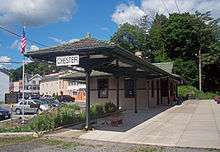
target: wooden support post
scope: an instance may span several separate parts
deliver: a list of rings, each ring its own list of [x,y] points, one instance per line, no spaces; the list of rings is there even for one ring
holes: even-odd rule
[[[135,113],[137,113],[137,85],[136,82],[137,84],[137,79],[135,77],[134,79],[134,83],[135,97]]]
[[[201,51],[201,47],[199,50],[199,56],[198,54],[199,58],[199,90],[202,91],[202,60]]]
[[[167,88],[168,92],[168,105],[170,105],[170,83],[169,78],[167,78],[167,82],[168,86],[167,84],[168,90]]]
[[[86,124],[85,129],[88,130],[90,129],[90,78],[91,70],[89,69],[87,69],[85,70],[86,74]]]
[[[117,106],[117,110],[119,110],[119,77],[117,75],[116,80],[116,98]]]
[[[119,110],[119,76],[116,76],[116,100],[117,110]],[[116,62],[116,66],[119,67],[119,63],[117,59]]]

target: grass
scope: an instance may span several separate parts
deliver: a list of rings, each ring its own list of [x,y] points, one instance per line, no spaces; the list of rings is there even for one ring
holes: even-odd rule
[[[134,152],[163,152],[162,148],[148,147],[144,147],[146,148],[140,148]]]
[[[30,132],[32,131],[30,127],[31,126],[25,125],[23,125],[19,124],[18,120],[10,120],[12,121],[1,122],[0,125],[0,133],[13,132]]]
[[[50,146],[55,146],[57,148],[63,149],[67,149],[76,148],[78,146],[84,146],[84,145],[77,142],[67,142],[62,140],[52,139],[42,139],[41,141],[45,144],[49,145]]]
[[[0,146],[12,145],[17,144],[28,142],[34,139],[34,137],[30,136],[25,136],[21,137],[3,137],[5,138],[1,137],[0,140]]]

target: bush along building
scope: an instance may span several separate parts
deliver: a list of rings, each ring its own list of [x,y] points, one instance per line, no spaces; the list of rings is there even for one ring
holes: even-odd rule
[[[170,105],[174,103],[176,96],[176,86],[181,82],[180,78],[172,73],[172,63],[160,64],[152,64],[128,51],[112,43],[97,40],[90,37],[88,37],[78,41],[40,50],[28,52],[24,55],[38,61],[46,62],[50,61],[56,63],[57,57],[62,57],[74,55],[79,56],[79,62],[77,66],[84,69],[82,72],[84,76],[72,76],[73,78],[85,80],[86,86],[86,124],[86,128],[88,128],[90,124],[90,104],[93,103],[100,102],[98,103],[112,102],[116,104],[118,108],[133,110],[136,114],[140,110],[148,110],[149,108],[161,105]],[[95,71],[102,72],[97,76],[93,76]],[[63,68],[73,69],[71,67],[64,67]]]

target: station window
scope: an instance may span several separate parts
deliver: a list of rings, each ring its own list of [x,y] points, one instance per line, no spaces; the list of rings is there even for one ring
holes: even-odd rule
[[[135,83],[133,79],[125,79],[124,82],[125,94],[125,98],[134,98],[135,96]]]
[[[108,79],[98,79],[97,81],[97,85],[98,89],[97,87],[98,91],[98,98],[108,98],[108,96],[109,84]]]

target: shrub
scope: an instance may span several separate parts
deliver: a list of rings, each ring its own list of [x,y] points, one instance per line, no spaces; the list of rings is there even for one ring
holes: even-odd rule
[[[63,105],[58,109],[63,109],[63,108],[68,109],[75,110],[73,111],[80,110],[80,107],[79,106],[74,104],[75,105],[69,104],[65,104]]]
[[[216,95],[216,94],[208,92],[204,93],[206,92],[200,91],[196,88],[190,85],[180,85],[182,86],[178,86],[178,96],[186,97],[186,96],[190,94],[194,97],[198,99],[213,99]]]
[[[116,111],[117,109],[116,105],[112,103],[108,103],[110,102],[106,103],[105,102],[104,108],[106,113],[111,113]]]
[[[80,112],[79,116],[79,120],[82,121],[84,121],[86,119],[86,115],[85,112]]]
[[[50,131],[54,129],[56,125],[55,124],[55,120],[54,122],[56,115],[53,115],[53,113],[43,113],[33,118],[30,123],[30,127],[33,131],[37,132],[44,131]]]
[[[91,106],[90,110],[91,116],[92,118],[96,118],[101,117],[104,113],[104,106],[101,104],[95,104]]]
[[[76,105],[62,105],[61,107],[55,110],[50,112],[51,113],[46,113],[46,112],[39,115],[38,115],[32,119],[30,123],[30,127],[33,131],[37,132],[44,131],[50,131],[57,127],[64,125],[70,124],[78,122],[82,119],[84,119],[85,118],[81,118],[80,115],[75,114],[76,110],[80,110],[80,107]]]

